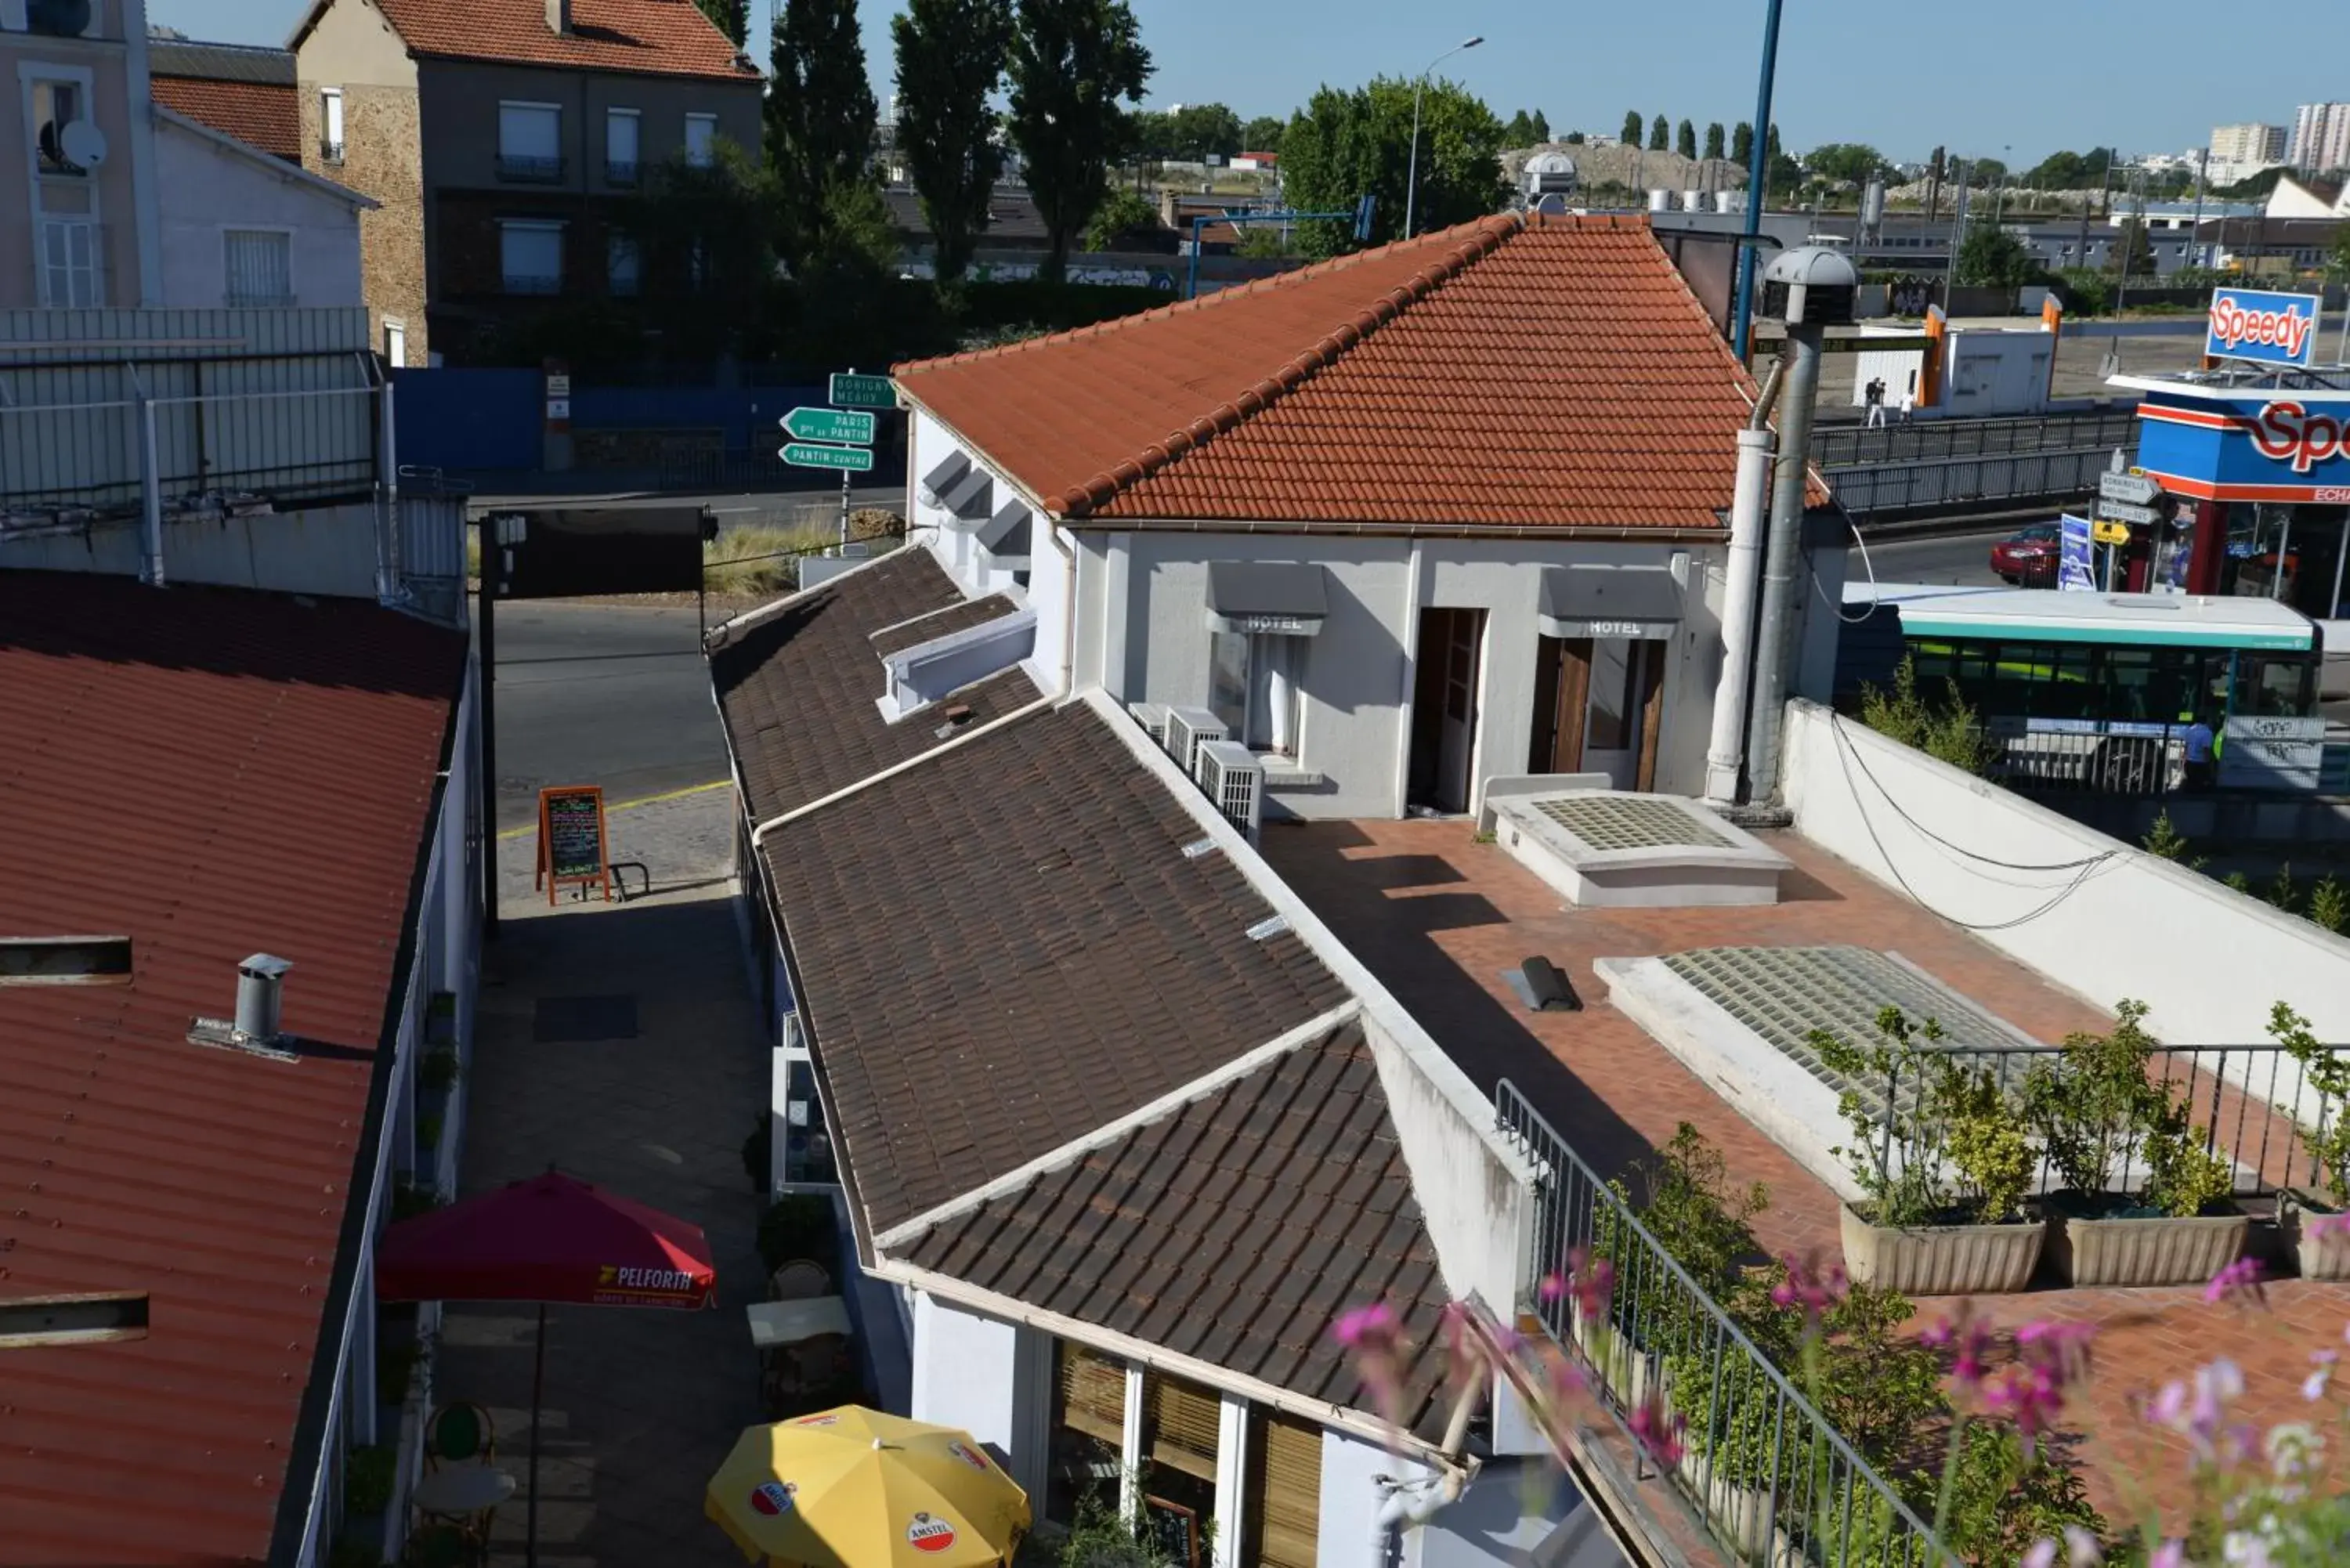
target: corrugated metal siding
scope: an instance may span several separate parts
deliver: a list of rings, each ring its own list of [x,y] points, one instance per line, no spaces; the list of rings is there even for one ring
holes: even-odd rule
[[[401,524],[401,571],[404,577],[462,580],[467,576],[464,504],[460,498],[401,494],[399,503]]]
[[[431,825],[434,775],[466,656],[463,635],[366,605],[301,606],[289,597],[213,589],[148,590],[124,579],[0,571],[0,729],[12,737],[0,796],[0,934],[116,931],[133,940],[133,979],[128,986],[0,989],[0,1289],[10,1294],[145,1290],[152,1303],[144,1340],[8,1352],[0,1386],[0,1559],[48,1563],[244,1562],[265,1557],[337,1251],[420,846]],[[237,961],[258,950],[288,957],[285,1027],[350,1050],[286,1064],[188,1044],[189,1019],[230,1011]]]
[[[156,470],[167,509],[188,496],[215,491],[248,491],[293,501],[363,493],[378,479],[377,397],[354,362],[304,360],[221,367],[184,363],[151,368],[147,379],[154,407]],[[143,415],[138,400],[117,397],[49,406],[0,407],[0,511],[29,512],[64,505],[127,512],[140,506],[144,462]],[[277,390],[209,391],[220,379],[251,383],[277,380]],[[155,388],[157,382],[206,385],[205,396],[167,395]],[[39,371],[42,375],[80,378],[88,371]]]
[[[296,308],[61,309],[0,309],[0,359],[20,362],[29,354],[40,357],[153,358],[244,354],[285,355],[366,350],[371,347],[367,311],[363,306]]]

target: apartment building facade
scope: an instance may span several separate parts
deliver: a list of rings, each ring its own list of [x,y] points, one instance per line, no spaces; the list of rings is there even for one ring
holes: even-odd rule
[[[0,307],[160,304],[162,246],[153,221],[158,171],[151,128],[145,16],[141,0],[0,0],[0,83],[16,100],[15,111],[0,116]]]
[[[762,77],[694,7],[656,0],[320,0],[295,33],[305,165],[372,196],[381,205],[363,227],[364,286],[380,350],[396,367],[477,358],[504,327],[571,300],[629,296],[642,288],[642,262],[619,215],[665,161],[710,162],[721,140],[755,148],[760,133]]]
[[[2322,173],[2350,166],[2350,102],[2330,102],[2300,105],[2296,112],[2285,161],[2297,170],[2312,173]]]

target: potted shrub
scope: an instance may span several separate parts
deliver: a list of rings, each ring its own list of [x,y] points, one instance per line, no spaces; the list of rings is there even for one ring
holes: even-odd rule
[[[2340,1214],[2350,1211],[2350,1068],[2335,1052],[2319,1044],[2307,1021],[2282,1002],[2273,1005],[2268,1032],[2303,1069],[2306,1085],[2319,1096],[2317,1126],[2298,1128],[2312,1162],[2311,1179],[2317,1188],[2294,1188],[2280,1195],[2280,1225],[2293,1238],[2303,1278],[2338,1281],[2350,1277],[2350,1236],[2337,1230],[2316,1235],[2302,1220],[2303,1213]]]
[[[2050,1254],[2069,1283],[2084,1286],[2148,1286],[2207,1282],[2241,1252],[2249,1218],[2226,1207],[2231,1174],[2228,1162],[2198,1147],[2187,1107],[2147,1075],[2155,1040],[2142,1029],[2145,1003],[2126,999],[2117,1005],[2116,1028],[2104,1036],[2077,1032],[2065,1039],[2060,1057],[2034,1064],[2023,1085],[2027,1113],[2064,1187],[2051,1196]],[[2137,1192],[2125,1189],[2134,1154],[2145,1175]]]
[[[1936,1047],[1943,1033],[1935,1019],[1913,1027],[1898,1008],[1887,1006],[1875,1020],[1878,1040],[1862,1048],[1815,1029],[1810,1041],[1825,1064],[1849,1078],[1885,1085],[1883,1107],[1848,1088],[1838,1102],[1853,1140],[1833,1151],[1846,1159],[1864,1197],[1841,1208],[1840,1227],[1846,1270],[1852,1279],[1910,1295],[2020,1292],[2030,1280],[2047,1238],[2045,1222],[2026,1216],[2023,1206],[2032,1180],[2034,1157],[2019,1111],[1991,1067],[1962,1063]]]

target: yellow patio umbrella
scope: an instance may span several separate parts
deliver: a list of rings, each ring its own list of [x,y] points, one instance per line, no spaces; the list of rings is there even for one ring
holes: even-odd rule
[[[1027,1496],[968,1434],[850,1405],[790,1421],[747,1428],[709,1484],[704,1509],[753,1562],[826,1568],[978,1568],[1008,1563],[1032,1520]]]

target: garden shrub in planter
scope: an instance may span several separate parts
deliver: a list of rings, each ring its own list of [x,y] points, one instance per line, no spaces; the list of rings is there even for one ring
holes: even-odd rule
[[[1887,1006],[1877,1017],[1877,1041],[1857,1047],[1819,1029],[1809,1039],[1825,1064],[1850,1078],[1914,1086],[1907,1108],[1895,1096],[1882,1116],[1856,1091],[1846,1091],[1838,1107],[1851,1130],[1851,1142],[1834,1150],[1847,1161],[1865,1199],[1840,1210],[1846,1267],[1854,1280],[1912,1294],[2002,1293],[2024,1289],[2045,1245],[2046,1225],[2023,1212],[2033,1168],[2033,1148],[2019,1111],[1987,1065],[1969,1065],[1933,1047],[1943,1036],[1935,1019],[1913,1026],[1898,1008]]]
[[[2315,1038],[2308,1021],[2282,1002],[2273,1005],[2268,1029],[2272,1038],[2303,1068],[2306,1084],[2321,1099],[2316,1127],[2302,1127],[2299,1133],[2314,1168],[2313,1175],[2322,1190],[2299,1189],[2280,1198],[2280,1221],[2293,1240],[2303,1277],[2338,1281],[2350,1277],[2350,1234],[2334,1227],[2320,1234],[2302,1221],[2302,1214],[2310,1211],[2337,1215],[2350,1212],[2350,1065]]]
[[[2155,1040],[2142,1028],[2146,1004],[2126,999],[2116,1005],[2116,1026],[2104,1036],[2079,1032],[2066,1037],[2060,1058],[2034,1064],[2022,1090],[2027,1113],[2064,1188],[2052,1196],[2051,1255],[2068,1282],[2078,1286],[2149,1286],[2207,1282],[2240,1254],[2250,1221],[2227,1205],[2232,1177],[2227,1161],[2199,1147],[2187,1106],[2146,1075]],[[2123,1189],[2131,1154],[2144,1166],[2146,1179],[2135,1194]]]

